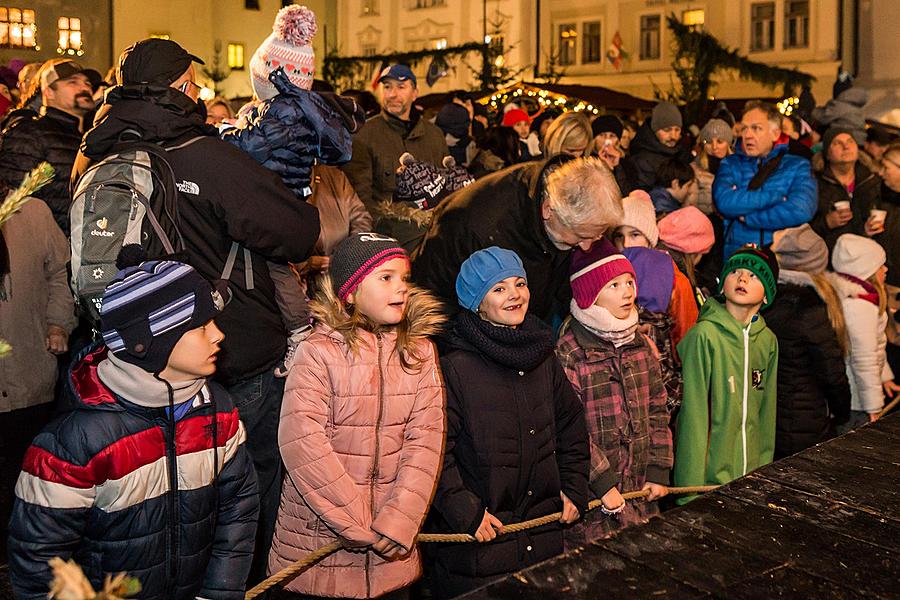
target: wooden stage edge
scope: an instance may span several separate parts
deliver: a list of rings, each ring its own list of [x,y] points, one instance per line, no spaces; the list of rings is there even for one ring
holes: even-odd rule
[[[470,594],[464,598],[509,600],[689,598],[826,598],[830,599],[900,598],[900,414],[894,413],[872,424],[762,468],[680,508],[673,509],[643,525],[626,530],[574,552],[551,559]]]

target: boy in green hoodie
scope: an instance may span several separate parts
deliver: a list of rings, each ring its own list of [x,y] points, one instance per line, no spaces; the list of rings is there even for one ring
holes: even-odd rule
[[[719,296],[708,300],[703,306],[697,323],[677,346],[683,364],[684,400],[677,419],[674,473],[674,486],[689,486],[724,484],[772,461],[775,439],[776,383],[778,356],[777,339],[758,312],[775,299],[778,265],[773,255],[753,246],[746,246],[735,251],[726,263],[720,277]],[[683,505],[693,497],[683,497],[678,502]]]

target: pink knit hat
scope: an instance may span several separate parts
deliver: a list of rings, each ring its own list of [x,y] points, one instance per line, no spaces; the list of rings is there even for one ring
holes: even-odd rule
[[[635,190],[622,200],[624,214],[621,226],[630,226],[641,232],[649,240],[651,249],[657,245],[660,233],[657,226],[655,209],[649,194],[642,190]]]
[[[694,206],[687,206],[670,213],[658,222],[659,238],[665,245],[674,250],[688,254],[702,254],[708,252],[714,244],[715,238],[713,227],[709,219],[704,213]]]
[[[579,308],[585,309],[593,304],[603,287],[611,280],[624,273],[631,273],[635,280],[636,286],[637,277],[633,267],[628,259],[624,255],[620,254],[614,245],[603,237],[592,245],[590,250],[586,251],[576,248],[572,255],[570,266],[570,283],[574,298]]]
[[[273,25],[273,31],[256,50],[250,61],[251,82],[257,97],[261,100],[266,100],[275,96],[278,92],[267,76],[274,70],[282,67],[292,83],[302,89],[309,90],[312,86],[315,68],[315,55],[310,41],[317,31],[317,24],[315,14],[305,6],[291,5],[279,10]]]

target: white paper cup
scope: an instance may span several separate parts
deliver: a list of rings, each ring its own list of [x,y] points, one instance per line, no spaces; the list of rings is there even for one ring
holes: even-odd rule
[[[851,207],[850,201],[838,201],[833,203],[834,210],[839,211],[850,211]]]
[[[883,225],[885,221],[887,214],[887,210],[877,209],[871,209],[870,214],[870,218],[874,224],[879,225]]]

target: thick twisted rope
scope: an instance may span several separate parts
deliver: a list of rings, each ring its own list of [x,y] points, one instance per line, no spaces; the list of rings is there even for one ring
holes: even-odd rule
[[[298,561],[274,574],[248,591],[245,596],[245,600],[252,600],[276,585],[283,585],[290,582],[303,571],[321,560],[343,548],[341,541],[335,541],[320,548]],[[498,537],[539,527],[559,521],[562,516],[562,512],[558,512],[522,522],[505,525]],[[474,536],[467,534],[418,534],[417,543],[469,543],[478,541]],[[694,486],[690,487],[669,487],[669,494],[694,494],[712,491],[720,486]],[[649,490],[622,493],[623,499],[628,500],[642,498],[649,495]],[[589,502],[588,512],[600,507],[602,502],[598,499]]]

